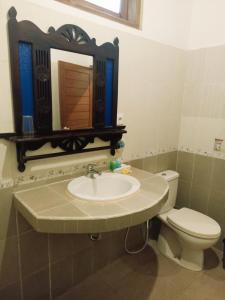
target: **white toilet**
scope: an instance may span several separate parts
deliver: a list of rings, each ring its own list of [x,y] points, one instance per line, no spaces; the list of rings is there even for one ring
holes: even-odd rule
[[[221,229],[218,223],[211,218],[201,213],[188,208],[174,209],[177,193],[178,181],[179,173],[168,170],[157,174],[164,177],[169,182],[169,194],[168,199],[160,211],[158,217],[162,222],[161,228],[157,243],[157,247],[162,254],[178,263],[180,265],[188,269],[195,271],[199,271],[203,269],[204,258],[204,254],[203,250],[209,248],[218,241],[221,233]]]

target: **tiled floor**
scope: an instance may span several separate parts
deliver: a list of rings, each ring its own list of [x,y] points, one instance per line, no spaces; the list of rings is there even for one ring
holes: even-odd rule
[[[133,256],[125,255],[90,277],[67,293],[56,299],[59,300],[134,300],[225,300],[225,271],[222,267],[221,258],[221,253],[209,249],[206,253],[206,259],[207,263],[203,272],[193,272],[180,267],[173,262],[164,257],[148,246],[141,254]]]

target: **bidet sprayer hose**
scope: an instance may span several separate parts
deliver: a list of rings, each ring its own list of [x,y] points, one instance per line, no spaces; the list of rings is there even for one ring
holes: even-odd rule
[[[136,250],[129,250],[127,246],[128,235],[130,230],[130,228],[127,228],[127,229],[125,237],[125,251],[129,254],[138,254],[143,251],[146,247],[148,243],[149,237],[149,226],[150,220],[148,220],[145,222],[146,226],[145,240],[144,244],[140,249]]]

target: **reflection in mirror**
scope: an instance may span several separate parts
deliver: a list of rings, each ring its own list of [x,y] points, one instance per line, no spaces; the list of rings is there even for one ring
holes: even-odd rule
[[[64,130],[90,128],[92,127],[92,114],[93,92],[93,57],[76,53],[59,50],[55,49],[51,49],[51,62],[52,94],[52,98],[53,130]]]

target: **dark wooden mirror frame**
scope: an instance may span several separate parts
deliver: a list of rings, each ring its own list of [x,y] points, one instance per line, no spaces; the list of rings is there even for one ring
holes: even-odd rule
[[[8,27],[12,82],[14,117],[15,133],[9,134],[3,134],[0,136],[16,143],[17,150],[18,170],[23,172],[27,161],[91,151],[110,149],[114,156],[117,143],[122,137],[123,133],[126,133],[125,126],[117,126],[118,71],[119,55],[119,41],[117,37],[112,44],[108,42],[97,47],[95,38],[91,39],[85,31],[76,25],[68,24],[62,26],[56,30],[52,27],[50,27],[47,34],[41,31],[36,25],[31,22],[26,20],[18,22],[16,18],[17,12],[13,6],[8,13]],[[67,131],[63,130],[52,131],[52,103],[51,80],[51,58],[50,49],[57,49],[92,56],[93,58],[93,128],[89,129],[71,130]],[[31,136],[24,136],[22,132],[22,104],[20,86],[19,59],[19,52],[18,50],[19,42],[24,42],[32,45],[33,88],[34,106],[34,122],[35,134]],[[108,128],[104,126],[105,94],[105,67],[107,58],[113,61],[113,84],[112,107],[112,126]],[[60,147],[64,152],[27,156],[25,151],[40,149],[45,143],[50,143],[53,148]],[[104,141],[110,141],[110,145],[101,147],[85,148],[89,143],[93,143],[95,138],[99,138]],[[42,93],[40,93],[40,85],[42,85]]]

